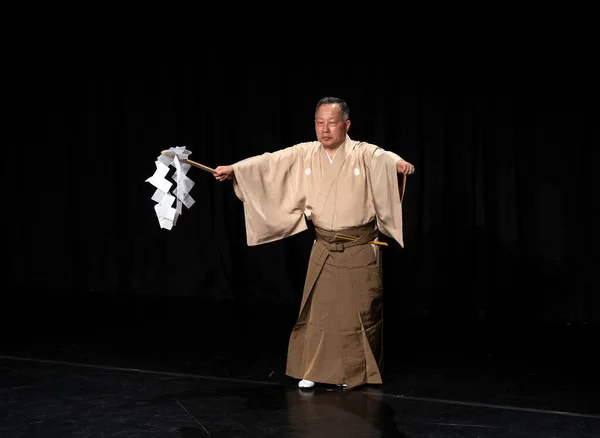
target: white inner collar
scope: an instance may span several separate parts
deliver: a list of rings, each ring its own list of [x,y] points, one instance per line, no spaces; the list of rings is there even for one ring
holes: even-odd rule
[[[332,164],[335,157],[336,156],[339,149],[339,146],[335,151],[333,155],[333,157],[332,158],[327,150],[325,150],[325,151],[328,158],[330,162],[330,164]]]

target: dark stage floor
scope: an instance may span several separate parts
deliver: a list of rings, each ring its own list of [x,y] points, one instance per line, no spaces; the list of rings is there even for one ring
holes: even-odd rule
[[[63,300],[39,300],[27,307],[25,298],[12,308],[3,324],[3,342],[0,354],[0,437],[330,437],[464,437],[575,438],[600,437],[599,361],[593,357],[598,345],[598,327],[568,325],[505,327],[467,324],[460,327],[416,321],[389,323],[386,348],[385,385],[346,390],[321,384],[310,390],[298,390],[296,381],[284,376],[287,332],[293,322],[294,308],[276,311],[272,307],[176,301],[168,303],[156,298],[100,298],[95,302],[71,297]]]

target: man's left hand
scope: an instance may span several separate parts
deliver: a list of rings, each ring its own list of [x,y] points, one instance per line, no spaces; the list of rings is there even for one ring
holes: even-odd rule
[[[397,164],[397,172],[406,175],[410,175],[414,173],[415,171],[415,166],[410,163],[406,161],[402,160],[399,160]]]

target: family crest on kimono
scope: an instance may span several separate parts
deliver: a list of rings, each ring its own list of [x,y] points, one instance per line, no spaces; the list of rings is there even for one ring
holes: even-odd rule
[[[316,141],[303,142],[274,152],[268,152],[239,161],[232,165],[215,167],[215,178],[219,181],[232,180],[235,194],[243,203],[247,244],[253,246],[285,238],[308,229],[306,219],[313,223],[316,237],[310,255],[299,312],[289,340],[286,375],[299,380],[299,388],[311,388],[317,383],[334,384],[351,388],[367,384],[382,384],[383,350],[383,288],[378,233],[383,233],[404,248],[402,204],[407,176],[415,172],[414,166],[396,154],[377,145],[351,139],[348,134],[351,124],[348,104],[343,99],[335,97],[324,97],[317,103],[315,114]]]

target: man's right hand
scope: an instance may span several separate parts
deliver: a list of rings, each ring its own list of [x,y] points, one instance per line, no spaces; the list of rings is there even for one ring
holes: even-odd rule
[[[234,173],[233,167],[230,165],[228,166],[219,166],[215,168],[215,174],[214,172],[215,179],[219,181],[223,181],[233,179]]]

